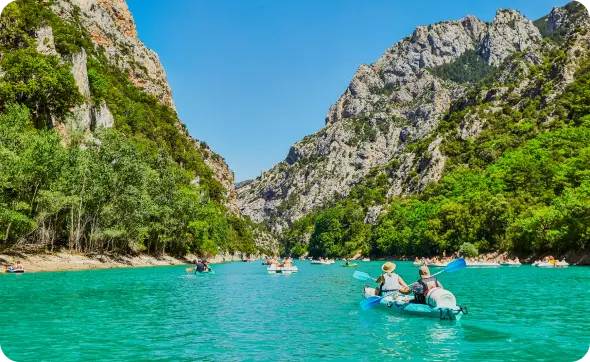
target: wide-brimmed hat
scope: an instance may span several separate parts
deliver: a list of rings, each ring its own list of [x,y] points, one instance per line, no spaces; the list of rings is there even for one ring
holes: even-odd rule
[[[383,264],[382,269],[383,271],[388,273],[393,272],[393,271],[396,267],[397,266],[393,263],[391,262],[387,262]]]
[[[429,266],[423,265],[419,267],[419,274],[421,278],[426,278],[430,277],[430,271],[428,267]]]

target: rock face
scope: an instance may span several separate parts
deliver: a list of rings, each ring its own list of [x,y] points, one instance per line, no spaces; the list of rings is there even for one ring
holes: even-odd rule
[[[136,26],[125,0],[57,0],[51,4],[53,11],[65,21],[82,27],[88,33],[96,48],[102,48],[109,62],[122,70],[133,84],[156,97],[161,104],[174,108],[171,90],[166,78],[166,74],[156,53],[144,45],[138,38]],[[65,139],[73,132],[85,133],[89,140],[93,140],[92,131],[102,128],[109,128],[115,126],[115,118],[104,101],[96,102],[92,99],[87,69],[88,55],[83,48],[79,53],[61,57],[55,49],[53,30],[49,25],[37,29],[35,34],[37,51],[43,54],[60,56],[62,61],[72,63],[71,71],[78,89],[85,99],[84,103],[74,108],[66,119],[52,119],[53,125]],[[222,158],[211,150],[204,143],[194,140],[193,144],[200,150],[206,164],[213,172],[213,176],[225,189],[225,205],[232,214],[239,215],[233,173]],[[190,137],[185,126],[178,122],[178,128],[186,137]],[[269,250],[276,250],[276,240],[269,242],[265,239],[263,245],[275,243]],[[199,183],[198,176],[195,182]]]
[[[124,0],[57,0],[52,9],[63,18],[70,20],[75,17],[89,33],[95,44],[103,46],[108,59],[128,74],[130,80],[137,86],[154,95],[161,103],[174,108],[171,91],[167,81],[165,72],[156,53],[144,45],[138,38],[135,23],[126,3]],[[79,12],[75,12],[75,7],[80,8]]]
[[[325,127],[318,132],[306,137],[292,146],[285,160],[254,180],[240,184],[237,190],[239,210],[257,222],[268,222],[272,230],[280,233],[294,221],[336,197],[346,196],[350,190],[373,170],[378,169],[387,173],[391,187],[387,196],[403,195],[421,191],[430,182],[439,180],[445,167],[445,157],[439,149],[442,139],[432,134],[443,117],[449,112],[452,102],[465,95],[470,85],[457,83],[447,78],[438,77],[433,69],[456,61],[468,52],[476,54],[491,67],[507,66],[497,77],[508,79],[519,71],[528,72],[528,66],[541,63],[539,50],[544,44],[542,34],[536,26],[517,11],[500,9],[492,23],[485,23],[470,15],[460,20],[417,27],[413,33],[388,49],[382,57],[371,65],[361,65],[344,93],[328,111]],[[464,138],[477,136],[483,127],[484,121],[471,114],[459,132]],[[557,9],[554,15],[547,19],[553,32],[561,26]],[[566,73],[557,87],[563,87],[571,77],[576,67],[574,62]],[[482,96],[500,99],[507,89],[494,89]],[[528,83],[524,82],[512,92],[517,96],[524,96]],[[374,221],[381,209],[372,208],[367,215],[367,223]],[[428,140],[427,147],[420,150],[412,149],[409,144]],[[523,55],[517,62],[510,59],[517,52]],[[574,44],[567,52],[576,52]]]

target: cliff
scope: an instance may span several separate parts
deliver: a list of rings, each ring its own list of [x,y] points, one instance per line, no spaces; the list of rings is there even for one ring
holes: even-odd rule
[[[324,128],[294,144],[289,151],[286,159],[254,180],[241,184],[237,189],[239,210],[257,222],[266,222],[274,232],[283,232],[303,217],[349,195],[351,190],[382,173],[387,187],[386,199],[420,193],[428,185],[439,180],[447,167],[447,154],[441,150],[441,143],[449,137],[440,128],[443,122],[465,107],[461,102],[487,102],[489,107],[478,114],[462,114],[462,121],[456,131],[464,140],[476,138],[487,127],[485,114],[499,109],[508,104],[507,99],[521,99],[539,93],[539,86],[529,70],[539,68],[548,53],[563,46],[567,54],[564,65],[548,87],[544,107],[570,84],[588,48],[588,34],[571,32],[578,26],[588,30],[588,18],[582,6],[571,3],[567,8],[556,8],[548,15],[534,24],[517,11],[500,9],[490,24],[471,16],[458,20],[417,27],[413,33],[391,47],[373,64],[360,66],[344,93],[328,111]],[[384,199],[366,210],[366,221],[373,224],[388,202]],[[550,37],[555,39],[559,36],[571,36],[567,42],[548,42]],[[494,86],[478,87],[480,83],[492,84],[496,79],[501,81]],[[475,89],[481,92],[478,97],[470,97]]]

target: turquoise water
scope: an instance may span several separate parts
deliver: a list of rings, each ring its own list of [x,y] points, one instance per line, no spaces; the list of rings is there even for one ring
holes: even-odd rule
[[[576,361],[586,353],[590,344],[590,268],[542,269],[525,266],[519,268],[469,269],[439,275],[441,282],[456,295],[459,304],[469,306],[469,314],[458,324],[389,313],[385,310],[360,311],[362,283],[350,277],[355,269],[311,264],[305,261],[295,261],[301,272],[291,275],[268,275],[260,263],[232,263],[214,266],[216,275],[186,275],[183,267],[167,267],[10,275],[0,275],[3,300],[0,310],[0,346],[7,356],[14,361],[209,361],[275,360],[279,361],[326,360],[349,360],[466,361]],[[408,262],[398,262],[397,272],[408,282],[416,280],[417,268]],[[378,276],[381,262],[360,262],[357,269]]]

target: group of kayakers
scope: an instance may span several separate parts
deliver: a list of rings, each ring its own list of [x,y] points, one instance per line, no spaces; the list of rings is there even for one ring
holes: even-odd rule
[[[293,264],[293,258],[289,257],[285,257],[282,261],[277,260],[277,259],[278,258],[274,257],[271,259],[266,258],[264,262],[261,264],[266,265],[275,265],[278,267],[285,267],[292,266]]]
[[[552,256],[547,256],[540,260],[536,261],[535,264],[544,263],[556,264],[560,261],[556,259]],[[565,260],[564,261],[565,263]]]
[[[419,269],[419,279],[414,283],[408,286],[399,275],[394,273],[396,266],[397,265],[391,262],[385,262],[382,267],[383,274],[375,281],[380,286],[375,289],[375,295],[382,296],[388,293],[392,293],[413,294],[414,298],[410,303],[422,304],[426,304],[426,297],[429,291],[434,288],[442,288],[442,284],[436,278],[431,276],[429,268],[425,265],[421,265]]]
[[[420,258],[416,257],[414,261],[415,266],[416,265],[422,265],[441,264],[445,264],[445,265],[461,257],[459,252],[452,254],[452,256],[447,257],[446,252],[442,252],[442,256],[435,256],[431,258],[425,257]]]
[[[5,265],[5,272],[12,273],[24,272],[24,266],[22,262],[21,261],[17,261],[15,265],[15,263],[13,263],[10,265]]]

